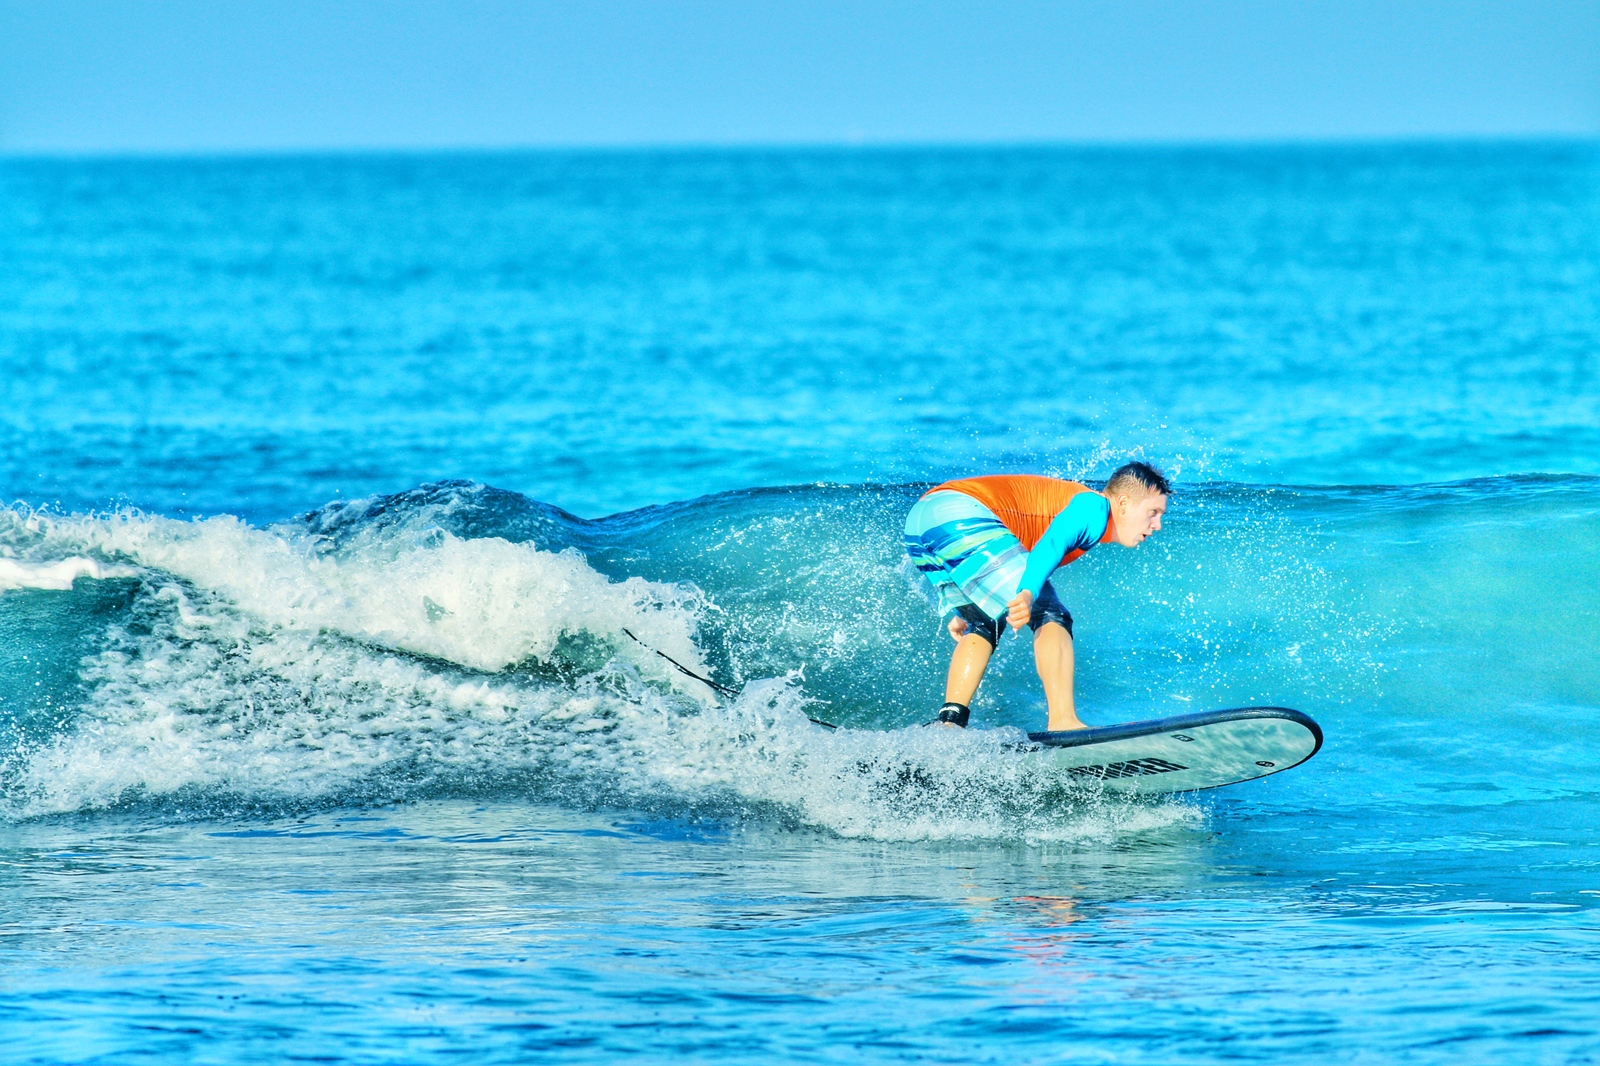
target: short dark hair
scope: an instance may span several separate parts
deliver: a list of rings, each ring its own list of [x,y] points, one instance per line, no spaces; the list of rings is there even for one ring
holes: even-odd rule
[[[1171,494],[1171,486],[1168,480],[1159,470],[1142,461],[1133,461],[1125,464],[1116,470],[1107,481],[1105,489],[1107,496],[1113,496],[1125,492],[1131,493],[1135,484],[1142,487],[1145,493]]]

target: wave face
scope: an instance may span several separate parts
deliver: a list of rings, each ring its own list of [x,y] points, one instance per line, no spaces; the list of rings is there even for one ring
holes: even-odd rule
[[[1115,804],[1038,779],[1005,746],[1044,717],[1026,649],[1003,646],[975,711],[982,728],[958,736],[917,728],[938,701],[948,639],[899,547],[899,523],[921,487],[821,486],[731,493],[589,521],[509,491],[445,481],[395,495],[339,503],[265,529],[225,517],[189,522],[131,512],[64,516],[16,509],[0,512],[0,581],[5,582],[3,799],[10,818],[143,804],[202,814],[244,809],[292,809],[432,796],[533,796],[582,807],[604,805],[770,819],[861,836],[1079,838],[1194,820],[1196,810],[1181,802]],[[1077,620],[1080,700],[1088,720],[1106,722],[1251,702],[1300,706],[1339,728],[1329,755],[1404,776],[1419,722],[1464,750],[1502,747],[1533,730],[1545,746],[1594,741],[1582,710],[1600,689],[1600,619],[1591,594],[1600,583],[1600,479],[1529,477],[1410,488],[1296,489],[1209,485],[1179,495],[1167,531],[1135,552],[1108,546],[1067,570],[1059,582]],[[742,692],[728,701],[680,673],[647,646]],[[833,734],[808,723],[808,714],[843,726]]]

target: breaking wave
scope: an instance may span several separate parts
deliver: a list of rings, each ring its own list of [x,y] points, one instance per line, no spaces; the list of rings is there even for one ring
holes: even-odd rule
[[[56,515],[16,507],[0,512],[0,580],[4,609],[0,798],[12,818],[148,804],[196,813],[515,792],[560,802],[764,818],[856,836],[891,838],[1101,839],[1195,823],[1199,810],[1183,801],[1133,802],[1069,790],[1013,749],[1043,715],[1027,656],[1003,647],[977,713],[985,728],[959,732],[918,728],[937,699],[943,657],[936,616],[898,550],[898,524],[916,487],[814,487],[734,493],[590,522],[510,492],[452,481],[392,496],[340,503],[265,529],[226,516],[191,522],[144,514]],[[1169,542],[1073,567],[1068,598],[1079,618],[1082,700],[1091,719],[1111,721],[1261,700],[1328,710],[1376,699],[1398,679],[1386,658],[1403,652],[1405,623],[1348,571],[1351,551],[1373,551],[1372,534],[1403,514],[1414,530],[1442,527],[1438,509],[1498,500],[1499,522],[1525,521],[1555,493],[1592,510],[1597,493],[1591,478],[1456,491],[1359,490],[1274,490],[1219,486],[1195,490],[1176,511]],[[728,700],[673,667],[665,656],[740,693]],[[1408,565],[1398,556],[1369,559],[1369,570]]]

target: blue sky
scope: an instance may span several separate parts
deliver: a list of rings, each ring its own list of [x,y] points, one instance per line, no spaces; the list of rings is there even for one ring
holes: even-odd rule
[[[672,144],[869,143],[1230,140],[1484,136],[1593,135],[1600,131],[1600,2],[1593,0],[1202,2],[792,2],[632,0],[557,3],[486,0],[0,0],[0,151],[90,153]]]

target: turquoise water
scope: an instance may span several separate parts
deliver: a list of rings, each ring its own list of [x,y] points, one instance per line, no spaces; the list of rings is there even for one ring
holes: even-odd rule
[[[0,1031],[19,1062],[596,1061],[1589,1062],[1600,1047],[1600,150],[1583,143],[1322,148],[692,152],[0,162],[0,495],[0,714]],[[929,482],[997,469],[1099,478],[1130,454],[1159,463],[1178,483],[1165,530],[1137,551],[1107,548],[1074,565],[1060,584],[1077,620],[1080,709],[1094,725],[1254,702],[1300,707],[1323,723],[1327,747],[1297,771],[1200,796],[1134,801],[1054,789],[1022,768],[1005,743],[1045,717],[1026,649],[1003,647],[965,734],[917,729],[937,703],[948,640],[898,546],[904,510]],[[743,692],[722,702],[625,636],[623,629]]]

